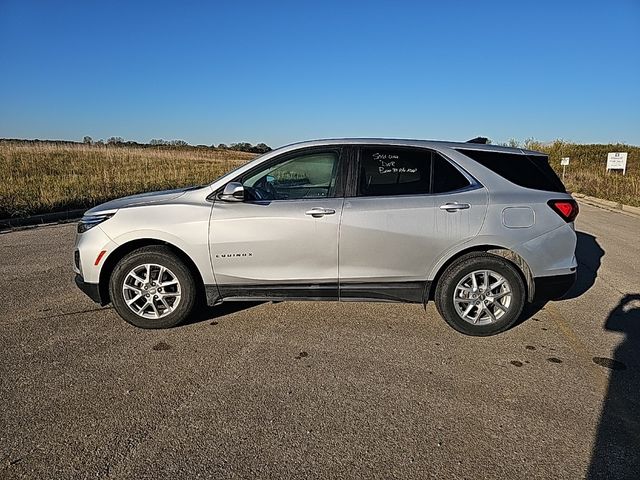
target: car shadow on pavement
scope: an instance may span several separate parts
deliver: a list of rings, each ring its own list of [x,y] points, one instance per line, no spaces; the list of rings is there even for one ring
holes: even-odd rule
[[[206,305],[197,307],[189,319],[182,323],[180,326],[185,326],[207,321],[214,320],[245,310],[255,307],[266,302],[255,302],[235,301],[225,302],[215,306],[206,306]]]
[[[640,399],[638,395],[640,391],[640,293],[626,294],[610,313],[604,326],[604,330],[624,333],[624,339],[615,350],[613,358],[594,357],[592,362],[610,370],[608,389],[603,405],[589,468],[586,478],[590,480],[603,479],[640,479]]]
[[[577,231],[577,235],[576,256],[578,264],[576,282],[566,295],[561,299],[564,300],[576,298],[587,292],[594,284],[601,264],[601,260],[605,253],[593,235],[583,232]]]

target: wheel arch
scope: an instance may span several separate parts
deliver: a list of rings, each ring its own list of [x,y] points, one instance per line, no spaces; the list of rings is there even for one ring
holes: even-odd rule
[[[527,289],[527,301],[531,302],[535,294],[535,282],[530,268],[525,259],[516,252],[508,248],[497,245],[477,245],[458,251],[439,266],[435,275],[432,281],[428,282],[427,300],[434,300],[436,286],[442,275],[450,265],[459,259],[471,253],[484,252],[499,256],[505,259],[514,265],[519,273]]]
[[[203,299],[205,290],[203,278],[201,273],[191,258],[183,250],[171,243],[166,241],[153,238],[143,238],[129,241],[117,247],[105,260],[105,262],[101,269],[98,288],[100,293],[101,303],[105,305],[111,302],[109,294],[109,282],[114,269],[120,260],[133,251],[143,247],[156,246],[163,246],[168,248],[182,261],[192,274],[197,288],[197,298]]]

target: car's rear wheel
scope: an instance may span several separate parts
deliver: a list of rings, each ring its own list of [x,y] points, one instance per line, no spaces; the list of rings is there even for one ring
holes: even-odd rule
[[[524,283],[516,267],[504,258],[485,253],[473,253],[460,258],[451,264],[442,275],[436,287],[435,299],[437,309],[448,324],[458,331],[467,335],[482,336],[494,335],[508,329],[518,320],[524,306],[525,298],[525,290]]]
[[[129,323],[138,327],[148,329],[173,327],[184,321],[191,313],[195,305],[196,293],[196,286],[191,272],[169,248],[161,246],[153,246],[138,249],[128,254],[119,261],[112,273],[109,285],[109,294],[114,307],[120,316]]]

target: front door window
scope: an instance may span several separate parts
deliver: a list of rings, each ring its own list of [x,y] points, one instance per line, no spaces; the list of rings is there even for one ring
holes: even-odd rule
[[[316,198],[326,198],[333,197],[335,193],[335,182],[338,159],[337,152],[322,152],[293,157],[280,163],[268,167],[242,180],[247,200],[290,200]]]

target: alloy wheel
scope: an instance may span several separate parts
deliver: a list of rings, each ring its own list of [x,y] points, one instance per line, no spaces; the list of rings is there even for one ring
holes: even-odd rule
[[[505,315],[509,311],[513,297],[511,287],[505,277],[492,270],[477,270],[466,275],[459,281],[454,290],[453,302],[457,313],[464,320],[474,325],[484,325],[494,323]]]
[[[181,301],[181,286],[175,274],[171,270],[161,265],[148,263],[134,267],[126,276],[121,290],[126,304],[135,314],[148,319],[159,319],[165,317],[173,312]]]

